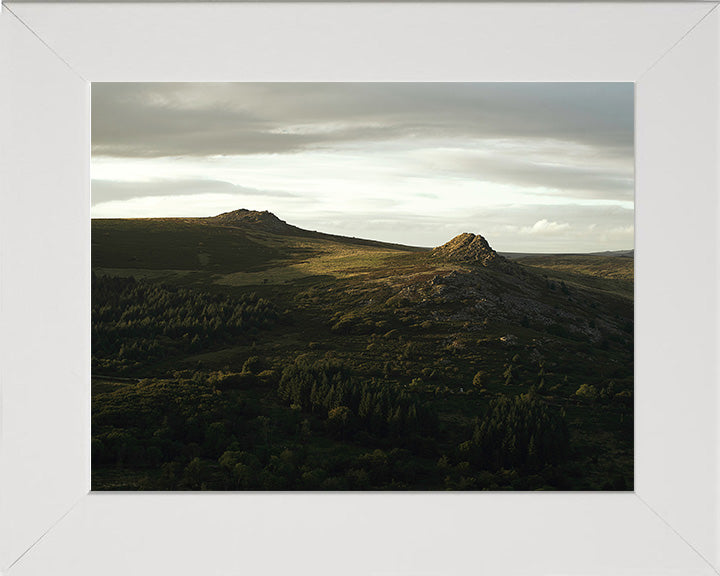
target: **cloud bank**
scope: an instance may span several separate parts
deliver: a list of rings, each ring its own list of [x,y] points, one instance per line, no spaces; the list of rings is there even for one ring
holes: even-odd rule
[[[546,251],[560,247],[565,252],[632,248],[633,168],[633,85],[628,83],[424,83],[330,84],[316,83],[144,84],[92,84],[93,217],[201,215],[243,207],[271,210],[296,225],[359,236],[423,245],[446,242],[445,232],[461,224],[488,237],[495,233],[494,247],[505,250]],[[467,218],[469,214],[482,215],[482,221]],[[417,227],[421,221],[433,231]]]

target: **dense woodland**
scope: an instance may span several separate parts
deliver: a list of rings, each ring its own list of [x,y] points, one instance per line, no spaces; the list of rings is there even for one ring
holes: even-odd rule
[[[149,472],[138,484],[143,489],[311,489],[496,488],[511,480],[509,487],[524,488],[521,474],[529,472],[545,474],[551,482],[568,452],[569,436],[563,413],[550,410],[535,392],[491,401],[486,413],[464,428],[457,444],[444,449],[437,411],[426,395],[374,380],[360,380],[344,366],[299,358],[276,379],[273,371],[262,371],[259,358],[248,359],[242,373],[175,372],[172,379],[145,379],[112,392],[97,394],[93,410],[93,465]],[[315,442],[337,442],[350,445],[330,458],[320,458],[306,445],[311,438]],[[263,406],[270,397],[285,406],[269,410]]]

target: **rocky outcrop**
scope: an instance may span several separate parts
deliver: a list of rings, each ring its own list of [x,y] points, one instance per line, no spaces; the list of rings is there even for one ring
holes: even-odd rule
[[[482,236],[469,233],[464,233],[457,236],[448,242],[432,250],[431,257],[444,258],[452,261],[473,264],[479,264],[483,266],[490,266],[498,263],[505,262],[505,258],[496,253]]]
[[[267,232],[282,234],[292,233],[301,230],[288,224],[269,211],[257,211],[242,209],[233,211],[224,213],[209,219],[215,223],[228,226],[251,226],[256,229],[260,229]]]

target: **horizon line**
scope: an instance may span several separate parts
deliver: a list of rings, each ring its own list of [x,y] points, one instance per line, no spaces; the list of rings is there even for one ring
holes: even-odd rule
[[[209,219],[226,214],[244,210],[248,212],[266,213],[271,214],[289,226],[292,226],[299,229],[329,236],[336,236],[351,239],[375,242],[386,244],[393,244],[410,248],[415,248],[431,250],[439,246],[421,246],[355,236],[349,236],[306,229],[298,227],[288,223],[269,210],[253,210],[241,208],[241,209],[232,210],[211,216],[152,216],[130,217],[95,217],[91,216],[90,220],[145,220],[168,219]],[[598,255],[605,253],[609,254],[627,252],[634,252],[634,246],[630,248],[623,248],[612,250],[597,250],[586,252],[555,252],[509,251],[492,249],[497,253],[501,255],[518,255],[539,256],[546,255],[551,256]],[[483,236],[473,232],[468,232],[472,234]]]

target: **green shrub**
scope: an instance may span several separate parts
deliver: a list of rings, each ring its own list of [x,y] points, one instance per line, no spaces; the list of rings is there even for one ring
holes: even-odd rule
[[[599,392],[595,386],[587,384],[582,384],[575,393],[576,397],[595,402],[599,397]]]

